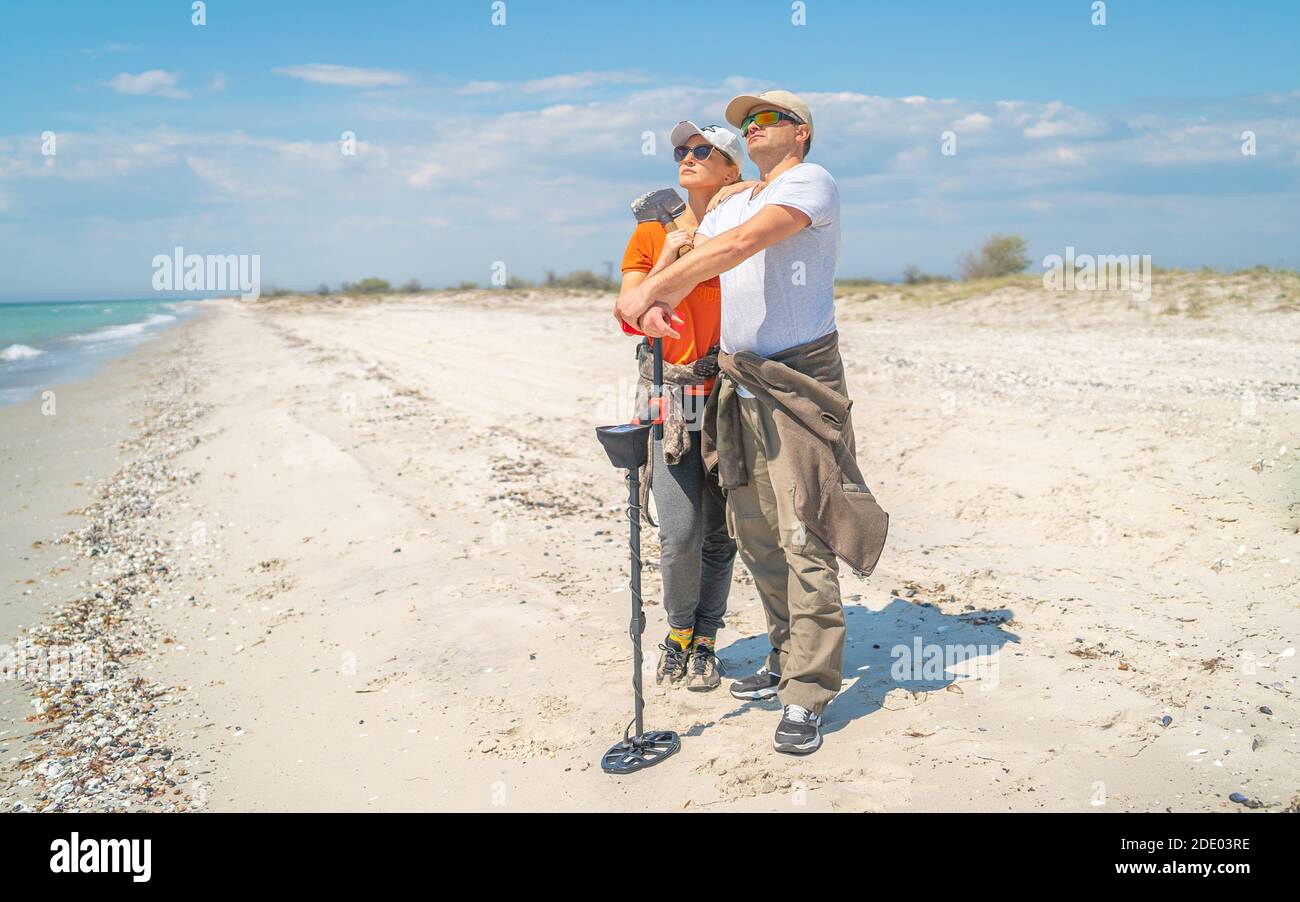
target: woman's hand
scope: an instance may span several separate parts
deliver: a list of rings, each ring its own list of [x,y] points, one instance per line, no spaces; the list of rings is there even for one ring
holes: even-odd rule
[[[680,249],[693,247],[694,234],[681,229],[675,229],[666,233],[665,242],[658,259],[651,273],[657,272],[676,261],[682,252]]]
[[[753,180],[745,180],[724,187],[718,190],[709,202],[706,208],[706,214],[712,211],[721,203],[738,193],[750,190],[758,183]]]

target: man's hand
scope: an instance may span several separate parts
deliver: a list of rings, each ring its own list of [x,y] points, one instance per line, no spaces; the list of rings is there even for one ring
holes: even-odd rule
[[[650,338],[658,338],[669,337],[679,339],[680,335],[673,327],[673,323],[681,323],[685,321],[676,314],[670,306],[664,303],[656,302],[641,318],[637,325],[638,329]]]
[[[644,281],[621,292],[616,304],[616,313],[620,319],[641,330],[640,318],[648,312],[653,305],[664,306],[666,326],[674,317],[673,308],[690,290],[689,286],[679,289],[656,287],[655,277],[651,276]],[[672,337],[679,337],[675,332],[671,332]],[[680,261],[672,265],[679,266]]]
[[[615,316],[632,326],[639,328],[638,320],[641,314],[649,308],[650,300],[644,288],[644,280],[626,288],[618,296],[615,307]]]

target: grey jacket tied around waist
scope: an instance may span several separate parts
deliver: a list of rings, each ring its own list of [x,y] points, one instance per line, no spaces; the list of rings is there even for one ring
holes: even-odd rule
[[[855,442],[837,332],[786,350],[768,358],[746,351],[719,354],[718,363],[723,374],[705,412],[702,451],[706,470],[716,469],[723,490],[748,484],[736,384],[750,391],[771,416],[780,442],[780,455],[790,455],[792,470],[798,474],[795,490],[795,511],[800,521],[850,567],[863,574],[872,573],[884,548],[888,527],[888,514],[881,509],[864,480],[856,459]]]
[[[662,443],[665,462],[669,465],[677,465],[690,447],[689,429],[685,417],[684,389],[688,386],[700,385],[717,375],[717,353],[715,349],[690,364],[673,364],[664,360],[662,390],[664,418]],[[653,352],[649,343],[643,341],[638,343],[636,352],[639,376],[635,402],[637,411],[646,411],[653,385]],[[640,501],[642,510],[648,512],[648,502],[653,476],[654,440],[652,429],[649,438],[650,446],[646,464],[642,466],[640,476]]]

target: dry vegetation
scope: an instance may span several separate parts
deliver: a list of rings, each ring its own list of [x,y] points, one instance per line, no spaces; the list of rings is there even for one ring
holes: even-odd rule
[[[1019,274],[989,279],[911,284],[837,282],[840,310],[856,310],[867,302],[891,301],[942,306],[978,298],[1025,304],[1045,311],[1065,305],[1095,304],[1099,310],[1120,307],[1166,315],[1207,316],[1217,310],[1241,309],[1262,312],[1300,312],[1300,272],[1256,268],[1228,273],[1204,270],[1157,269],[1152,276],[1151,297],[1145,302],[1130,291],[1052,291],[1044,287],[1041,275]]]

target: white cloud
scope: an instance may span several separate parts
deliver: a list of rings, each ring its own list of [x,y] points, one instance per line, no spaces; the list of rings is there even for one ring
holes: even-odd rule
[[[647,77],[635,70],[602,72],[588,71],[554,76],[524,82],[522,88],[525,93],[564,92],[582,90],[601,85],[628,84],[639,84],[648,81]]]
[[[313,63],[295,66],[274,68],[273,73],[317,84],[363,88],[392,87],[406,85],[411,81],[407,75],[391,70],[369,69],[330,64]]]
[[[1104,135],[1110,130],[1104,119],[1066,106],[1061,101],[1053,101],[1040,111],[1037,121],[1024,129],[1024,137],[1031,139],[1074,137],[1096,137]]]
[[[953,125],[954,130],[972,132],[980,132],[988,130],[993,121],[991,117],[979,112],[973,112],[956,121]]]
[[[506,84],[502,82],[492,81],[475,81],[467,83],[456,92],[461,95],[474,95],[500,92],[506,88]]]
[[[178,87],[181,76],[181,72],[172,72],[160,69],[155,69],[136,74],[120,73],[110,80],[108,84],[114,90],[122,94],[159,96],[175,99],[187,99],[191,95]]]
[[[83,55],[96,59],[104,56],[138,52],[143,49],[140,45],[135,45],[116,42],[109,42],[93,48],[84,48],[77,52]]]
[[[485,273],[492,260],[509,259],[510,271],[533,277],[546,269],[589,268],[619,251],[630,221],[627,200],[675,177],[666,132],[681,118],[717,123],[730,95],[766,87],[730,81],[702,85],[658,84],[583,96],[524,92],[525,82],[482,83],[502,92],[486,110],[433,87],[345,98],[316,135],[333,134],[355,120],[368,139],[353,157],[341,154],[338,140],[289,140],[231,130],[220,121],[204,132],[127,128],[58,135],[60,155],[51,167],[29,135],[0,137],[0,183],[11,211],[51,210],[52,229],[98,217],[159,242],[152,204],[163,206],[187,244],[200,228],[218,243],[249,242],[293,269],[283,280],[304,285],[376,273],[392,279],[416,275],[427,283]],[[1267,102],[1248,97],[1090,113],[1059,103],[884,97],[851,92],[804,92],[818,122],[812,160],[828,167],[839,183],[845,217],[845,273],[884,272],[912,261],[930,268],[948,266],[981,230],[1024,227],[1029,238],[1060,243],[1080,229],[1067,198],[1080,197],[1098,211],[1108,202],[1142,211],[1133,222],[1159,231],[1158,204],[1195,212],[1217,203],[1208,193],[1189,200],[1170,196],[1185,189],[1188,167],[1268,165],[1263,184],[1292,184],[1269,172],[1300,168],[1300,97]],[[1235,140],[1245,127],[1269,136],[1268,157],[1242,162]],[[1291,224],[1271,203],[1247,199],[1233,224],[1266,215]],[[366,115],[377,108],[418,129],[367,125]],[[962,131],[957,156],[942,156],[940,134],[953,126]],[[554,241],[535,248],[522,238],[541,221]],[[365,210],[373,235],[339,223]],[[641,156],[641,134],[658,135],[658,155]],[[120,196],[128,188],[144,208],[123,207]],[[577,72],[572,83],[595,84]],[[440,254],[427,254],[435,238]]]
[[[229,166],[207,159],[192,155],[185,157],[185,163],[197,177],[210,184],[226,196],[252,199],[265,197],[262,187],[249,177],[249,172],[240,172]]]
[[[434,162],[426,162],[418,167],[408,178],[409,184],[415,187],[431,187],[444,171],[444,166]]]
[[[76,148],[49,167],[28,140],[0,141],[0,179],[90,180],[130,173],[146,178],[179,163],[226,198],[249,195],[244,185],[261,185],[268,177],[299,197],[329,196],[340,185],[385,194],[404,204],[415,189],[432,189],[466,201],[503,199],[523,181],[529,188],[515,206],[531,211],[531,204],[588,193],[603,200],[583,207],[619,207],[618,199],[604,202],[608,193],[647,179],[672,178],[673,166],[665,154],[667,130],[681,117],[716,122],[733,88],[721,83],[712,87],[665,86],[622,92],[617,97],[487,113],[441,114],[439,129],[418,139],[366,141],[355,156],[344,157],[336,140],[287,141],[235,132],[182,133],[166,129],[95,134],[60,133],[60,151]],[[1300,160],[1300,110],[1241,108],[1244,98],[1215,111],[1209,126],[1195,115],[1145,108],[1131,115],[1111,114],[1104,121],[1059,103],[958,101],[952,105],[844,92],[806,94],[818,121],[813,160],[829,167],[846,192],[866,190],[880,203],[894,203],[905,197],[939,196],[985,203],[992,185],[1009,198],[1060,185],[1124,175],[1137,167],[1173,171],[1185,166],[1233,164],[1236,136],[1246,126],[1272,135],[1270,163],[1295,166]],[[429,120],[424,95],[389,97],[417,122]],[[963,136],[957,156],[940,156],[940,134],[955,125]],[[659,156],[648,161],[641,154],[641,134],[649,129],[660,138]],[[1027,124],[1064,123],[1050,140],[1043,127],[1026,137]],[[457,136],[474,133],[474,153],[466,154]]]
[[[933,171],[933,156],[928,146],[911,146],[900,151],[895,155],[892,169],[897,172],[910,172],[914,173],[929,172]]]
[[[638,70],[613,70],[609,71],[583,71],[518,82],[484,81],[474,81],[467,83],[457,90],[457,94],[467,96],[501,92],[512,90],[527,94],[571,93],[602,86],[645,84],[651,79]]]

